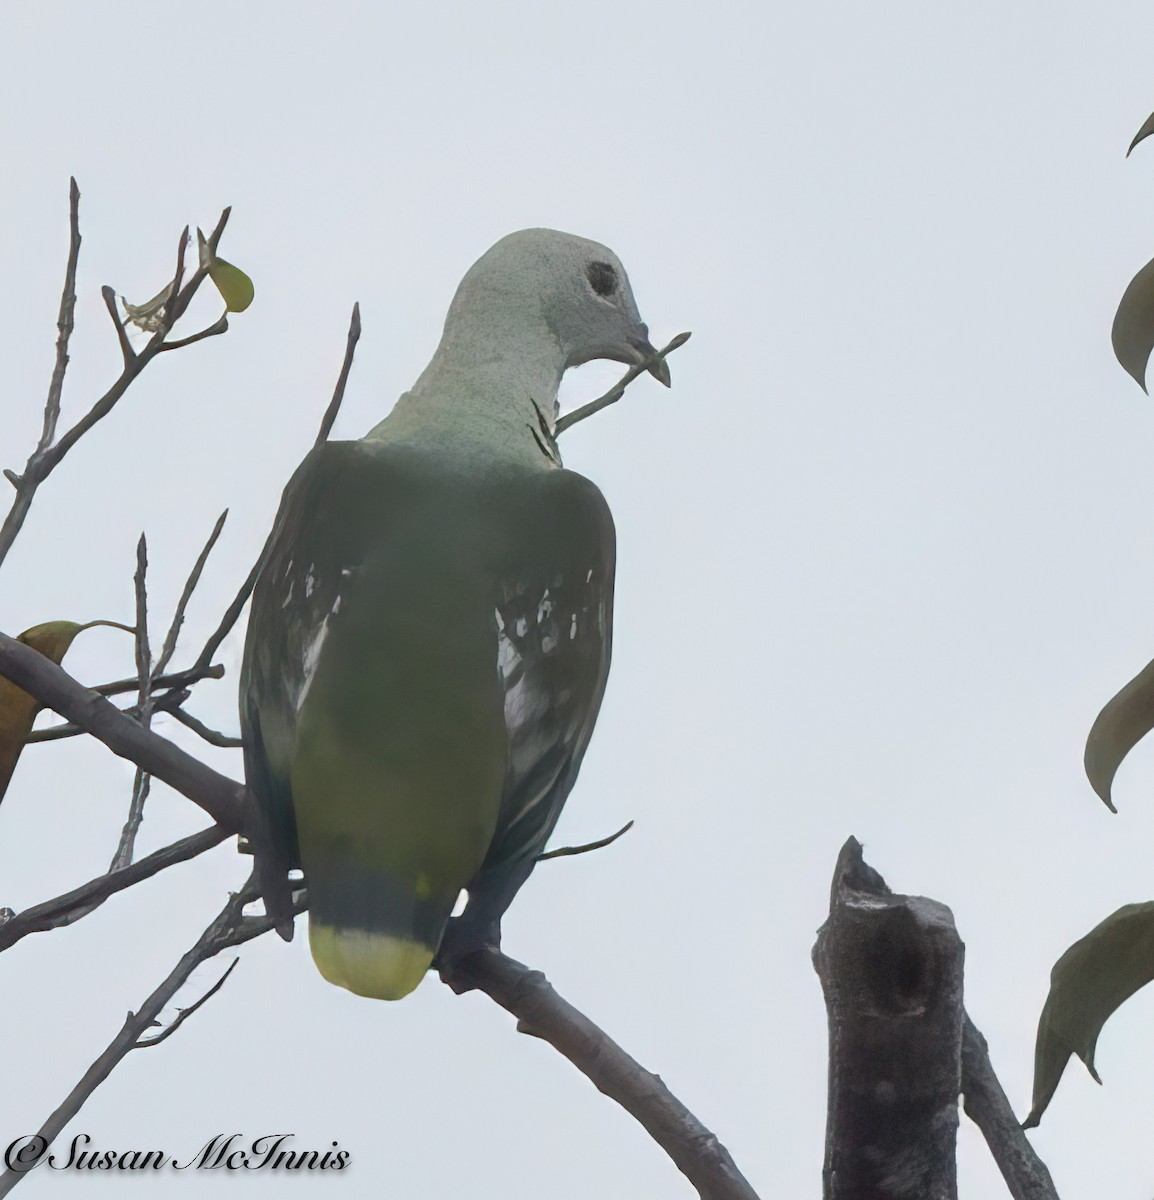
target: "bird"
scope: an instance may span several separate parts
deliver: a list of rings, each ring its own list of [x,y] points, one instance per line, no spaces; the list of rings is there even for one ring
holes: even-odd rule
[[[454,296],[433,359],[387,416],[359,440],[321,442],[306,456],[286,487],[254,592],[242,662],[240,701],[246,780],[257,804],[257,872],[267,911],[284,938],[292,937],[292,890],[307,884],[310,952],[323,978],[361,996],[395,1001],[414,990],[428,971],[500,942],[500,920],[541,854],[575,783],[601,704],[610,665],[616,533],[608,504],[593,482],[563,466],[555,435],[559,384],[566,369],[597,358],[644,366],[668,388],[669,368],[653,347],[620,259],[596,241],[550,229],[525,229],[500,239],[467,271]]]

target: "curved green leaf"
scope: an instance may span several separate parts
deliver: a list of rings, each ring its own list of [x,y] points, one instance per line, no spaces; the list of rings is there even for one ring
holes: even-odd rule
[[[1059,959],[1051,972],[1051,987],[1040,1018],[1036,1043],[1032,1109],[1022,1127],[1036,1127],[1054,1094],[1071,1053],[1079,1056],[1096,1082],[1102,1083],[1094,1067],[1095,1044],[1106,1020],[1127,999],[1154,978],[1154,901],[1121,907],[1073,945]]]
[[[1154,347],[1154,261],[1150,261],[1136,274],[1124,292],[1114,319],[1111,336],[1114,353],[1121,366],[1132,376],[1142,389],[1146,391],[1145,375],[1148,359]]]
[[[0,801],[3,798],[40,706],[37,700],[6,677],[0,676]],[[129,627],[110,621],[95,621],[84,624],[67,621],[54,621],[35,626],[18,635],[17,640],[33,648],[56,664],[60,664],[78,633],[95,626],[110,626],[133,632]]]
[[[251,304],[255,293],[253,282],[243,271],[221,258],[215,258],[208,268],[208,274],[222,296],[228,312],[242,312]]]
[[[1154,728],[1154,661],[1151,661],[1101,709],[1088,735],[1084,757],[1084,766],[1089,781],[1097,794],[1112,811],[1116,811],[1111,794],[1113,780],[1121,763],[1132,748]]]
[[[1127,158],[1137,145],[1147,137],[1154,133],[1154,113],[1152,113],[1135,136],[1127,150]]]

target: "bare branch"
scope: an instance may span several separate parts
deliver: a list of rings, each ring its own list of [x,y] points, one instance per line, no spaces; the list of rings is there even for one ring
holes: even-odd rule
[[[217,520],[207,541],[196,561],[178,601],[172,622],[164,641],[160,655],[152,672],[153,686],[168,665],[175,651],[179,635],[190,599],[198,584],[206,562],[222,531],[229,511],[226,507]]]
[[[235,832],[243,827],[248,800],[243,785],[219,773],[154,732],[143,728],[98,694],[86,688],[37,651],[0,632],[0,671],[48,708],[89,732],[117,755],[135,763],[199,805],[220,824]]]
[[[124,365],[129,366],[137,356],[129,340],[127,331],[118,311],[115,290],[106,284],[101,290],[102,297],[116,331]]]
[[[244,743],[241,738],[224,734],[207,726],[193,715],[182,708],[174,708],[171,715],[178,721],[194,732],[209,744],[221,748],[242,748]]]
[[[536,861],[540,862],[561,857],[578,855],[597,850],[608,846],[628,832],[634,826],[634,821],[630,820],[621,829],[606,837],[590,843],[569,847],[562,847],[539,854]]]
[[[220,663],[202,667],[196,666],[184,670],[163,675],[153,680],[153,691],[164,689],[180,689],[187,688],[205,678],[220,679],[225,675],[225,668]],[[121,694],[138,689],[138,680],[135,676],[93,686],[91,690],[104,697]]]
[[[179,243],[176,269],[170,288],[164,317],[157,331],[139,353],[132,351],[113,301],[111,309],[124,362],[121,373],[111,386],[73,426],[56,443],[42,441],[29,459],[22,476],[8,471],[7,476],[16,488],[16,497],[0,529],[0,564],[4,561],[25,520],[36,490],[80,439],[95,425],[112,411],[129,387],[155,357],[166,349],[165,338],[187,307],[207,275],[207,268],[201,266],[182,289],[188,230],[186,226]],[[59,406],[59,395],[52,401],[58,374],[61,385],[67,360],[67,339],[62,326],[63,350],[58,340],[58,355],[45,416],[45,433],[50,438],[55,435]],[[214,251],[226,224],[230,210],[225,209],[209,241]],[[71,275],[66,274],[66,296],[74,293],[74,271],[70,254]],[[68,309],[68,332],[71,333],[71,307],[62,301],[61,316]],[[211,334],[207,330],[184,341],[189,344]],[[74,248],[78,254],[78,226],[74,223]],[[78,197],[76,192],[72,212],[77,213]]]
[[[57,325],[56,359],[50,382],[44,413],[43,430],[37,450],[42,451],[52,444],[60,412],[63,383],[69,360],[69,342],[73,331],[76,294],[76,277],[81,240],[79,228],[79,204],[80,194],[76,181],[74,177],[70,181],[70,245]]]
[[[221,335],[227,332],[229,326],[226,312],[211,325],[193,335],[170,342],[165,342],[160,348],[160,352],[166,352],[174,350],[178,350],[208,338]]]
[[[231,215],[231,205],[223,210],[216,226],[208,238],[208,245],[210,260],[215,257],[218,246]]]
[[[178,1010],[177,1017],[155,1037],[147,1039],[139,1038],[134,1048],[140,1049],[153,1047],[160,1044],[175,1032],[187,1018],[191,1016],[222,988],[233,971],[240,961],[238,956],[230,964],[218,980],[195,1002],[187,1008]]]
[[[85,735],[88,731],[72,723],[64,723],[33,731],[25,740],[26,745],[43,743]],[[174,713],[192,694],[188,689],[175,689],[152,699],[153,713]],[[137,704],[117,711],[130,718],[139,721],[140,709]]]
[[[76,274],[81,240],[79,229],[79,189],[73,177],[70,181],[70,246],[57,324],[56,357],[46,400],[41,438],[27,462],[22,476],[6,469],[4,473],[17,492],[0,530],[0,564],[4,560],[23,524],[39,484],[48,471],[44,467],[44,460],[55,434],[60,412],[63,383],[69,359],[68,348],[74,324]]]
[[[613,404],[622,398],[628,386],[640,375],[648,371],[652,362],[661,362],[671,353],[687,342],[692,335],[688,332],[684,332],[675,336],[666,346],[645,362],[633,365],[614,387],[597,399],[558,419],[554,431],[554,437],[558,437],[577,423]]]
[[[981,1131],[1014,1200],[1058,1200],[1058,1195],[1047,1167],[1037,1155],[1013,1111],[990,1062],[986,1040],[969,1017],[964,1015],[961,1081],[965,1112]]]
[[[151,654],[148,627],[147,582],[147,548],[146,535],[142,532],[138,540],[136,554],[137,567],[134,576],[135,614],[135,654],[138,682],[138,694],[137,703],[141,710],[140,721],[147,727],[150,713],[151,679]]]
[[[234,834],[221,826],[215,826],[173,843],[120,870],[104,874],[64,894],[24,910],[0,925],[0,951],[4,950],[30,934],[47,931],[70,924],[116,893],[136,884],[175,864],[189,860],[215,847]]]
[[[154,708],[151,691],[151,653],[148,628],[147,581],[147,541],[143,532],[137,543],[137,569],[134,576],[135,604],[135,653],[138,676],[138,721],[145,730],[150,727]],[[150,776],[139,765],[135,773],[128,815],[109,868],[110,873],[123,868],[132,863],[136,838],[142,822],[144,806],[150,791]]]
[[[476,987],[518,1018],[517,1031],[545,1040],[573,1063],[600,1091],[624,1107],[648,1132],[696,1188],[703,1200],[757,1200],[756,1194],[735,1165],[727,1150],[669,1090],[658,1076],[647,1071],[588,1018],[556,993],[543,975],[489,947],[462,958],[443,978],[456,992]]]
[[[326,442],[337,417],[344,395],[354,356],[356,346],[361,334],[361,323],[359,303],[354,303],[347,338],[346,351],[333,396],[325,412],[314,444],[318,446]]]
[[[128,816],[122,830],[118,845],[109,867],[109,873],[114,872],[130,865],[133,860],[136,838],[142,823],[144,806],[150,792],[151,776],[138,767],[135,774]]]

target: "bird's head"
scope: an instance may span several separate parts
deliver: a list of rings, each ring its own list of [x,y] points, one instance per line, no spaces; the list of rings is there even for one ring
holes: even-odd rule
[[[667,388],[671,381],[665,360],[656,360],[646,325],[641,318],[626,272],[616,255],[601,243],[555,230],[539,228],[519,231],[502,238],[477,261],[464,278],[450,312],[479,303],[534,318],[533,324],[544,324],[562,348],[566,368],[596,359],[609,359],[632,365],[649,363],[648,370]]]

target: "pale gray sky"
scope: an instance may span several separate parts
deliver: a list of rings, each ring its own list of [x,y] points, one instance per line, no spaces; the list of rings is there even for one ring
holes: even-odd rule
[[[550,225],[606,242],[622,257],[656,341],[690,328],[695,339],[673,358],[674,391],[641,380],[623,404],[565,436],[566,461],[602,486],[620,534],[614,671],[595,739],[557,836],[577,842],[638,822],[612,850],[540,868],[507,917],[506,949],[534,965],[653,1070],[720,1136],[763,1196],[819,1196],[826,1064],[825,1012],[809,956],[839,845],[853,832],[892,885],[949,903],[968,947],[967,1002],[1015,1104],[1027,1111],[1035,1024],[1057,954],[1118,904],[1152,898],[1154,747],[1123,767],[1111,818],[1081,777],[1082,741],[1099,706],[1154,653],[1154,409],[1110,358],[1109,324],[1126,281],[1154,252],[1154,149],[1122,154],[1154,103],[1149,5],[707,4],[606,3],[93,5],[6,5],[0,24],[2,464],[19,469],[39,429],[66,246],[68,174],[81,183],[84,244],[66,420],[85,410],[119,366],[100,284],[143,300],[167,278],[179,230],[235,208],[221,251],[253,275],[258,298],[227,336],[159,361],[44,489],[0,581],[0,627],[11,633],[52,617],[131,619],[133,546],[142,527],[152,544],[154,609],[164,615],[219,510],[233,513],[190,616],[186,646],[196,648],[255,556],[287,476],[309,443],[332,388],[354,299],[366,327],[337,436],[360,436],[422,369],[460,275],[498,236],[527,225]],[[160,1049],[130,1056],[72,1125],[102,1147],[190,1154],[216,1132],[295,1132],[298,1147],[349,1149],[352,1169],[334,1176],[244,1178],[243,1193],[369,1196],[689,1196],[690,1188],[634,1123],[484,997],[457,998],[433,979],[397,1006],[365,1001],[322,983],[305,947],[267,938],[247,948],[228,987]],[[228,845],[121,897],[73,928],[27,939],[0,959],[5,1021],[0,1143],[37,1127],[244,876]],[[20,908],[75,885],[107,864],[126,809],[130,769],[98,747],[75,743],[30,749],[0,813],[0,903]],[[1065,1196],[1150,1197],[1154,994],[1138,996],[1106,1028],[1098,1052],[1102,1090],[1075,1064],[1034,1139]],[[158,786],[141,836],[144,853],[206,823],[198,809]],[[128,639],[102,631],[77,644],[68,666],[88,682],[131,671]],[[199,688],[193,711],[233,731],[239,634],[225,648],[229,679]],[[962,1120],[962,1194],[1002,1195],[979,1135]],[[218,1173],[140,1184],[165,1198],[216,1194]],[[40,1171],[20,1195],[124,1186]],[[595,395],[616,366],[576,372],[569,398]],[[211,762],[238,774],[235,754],[210,752]]]

